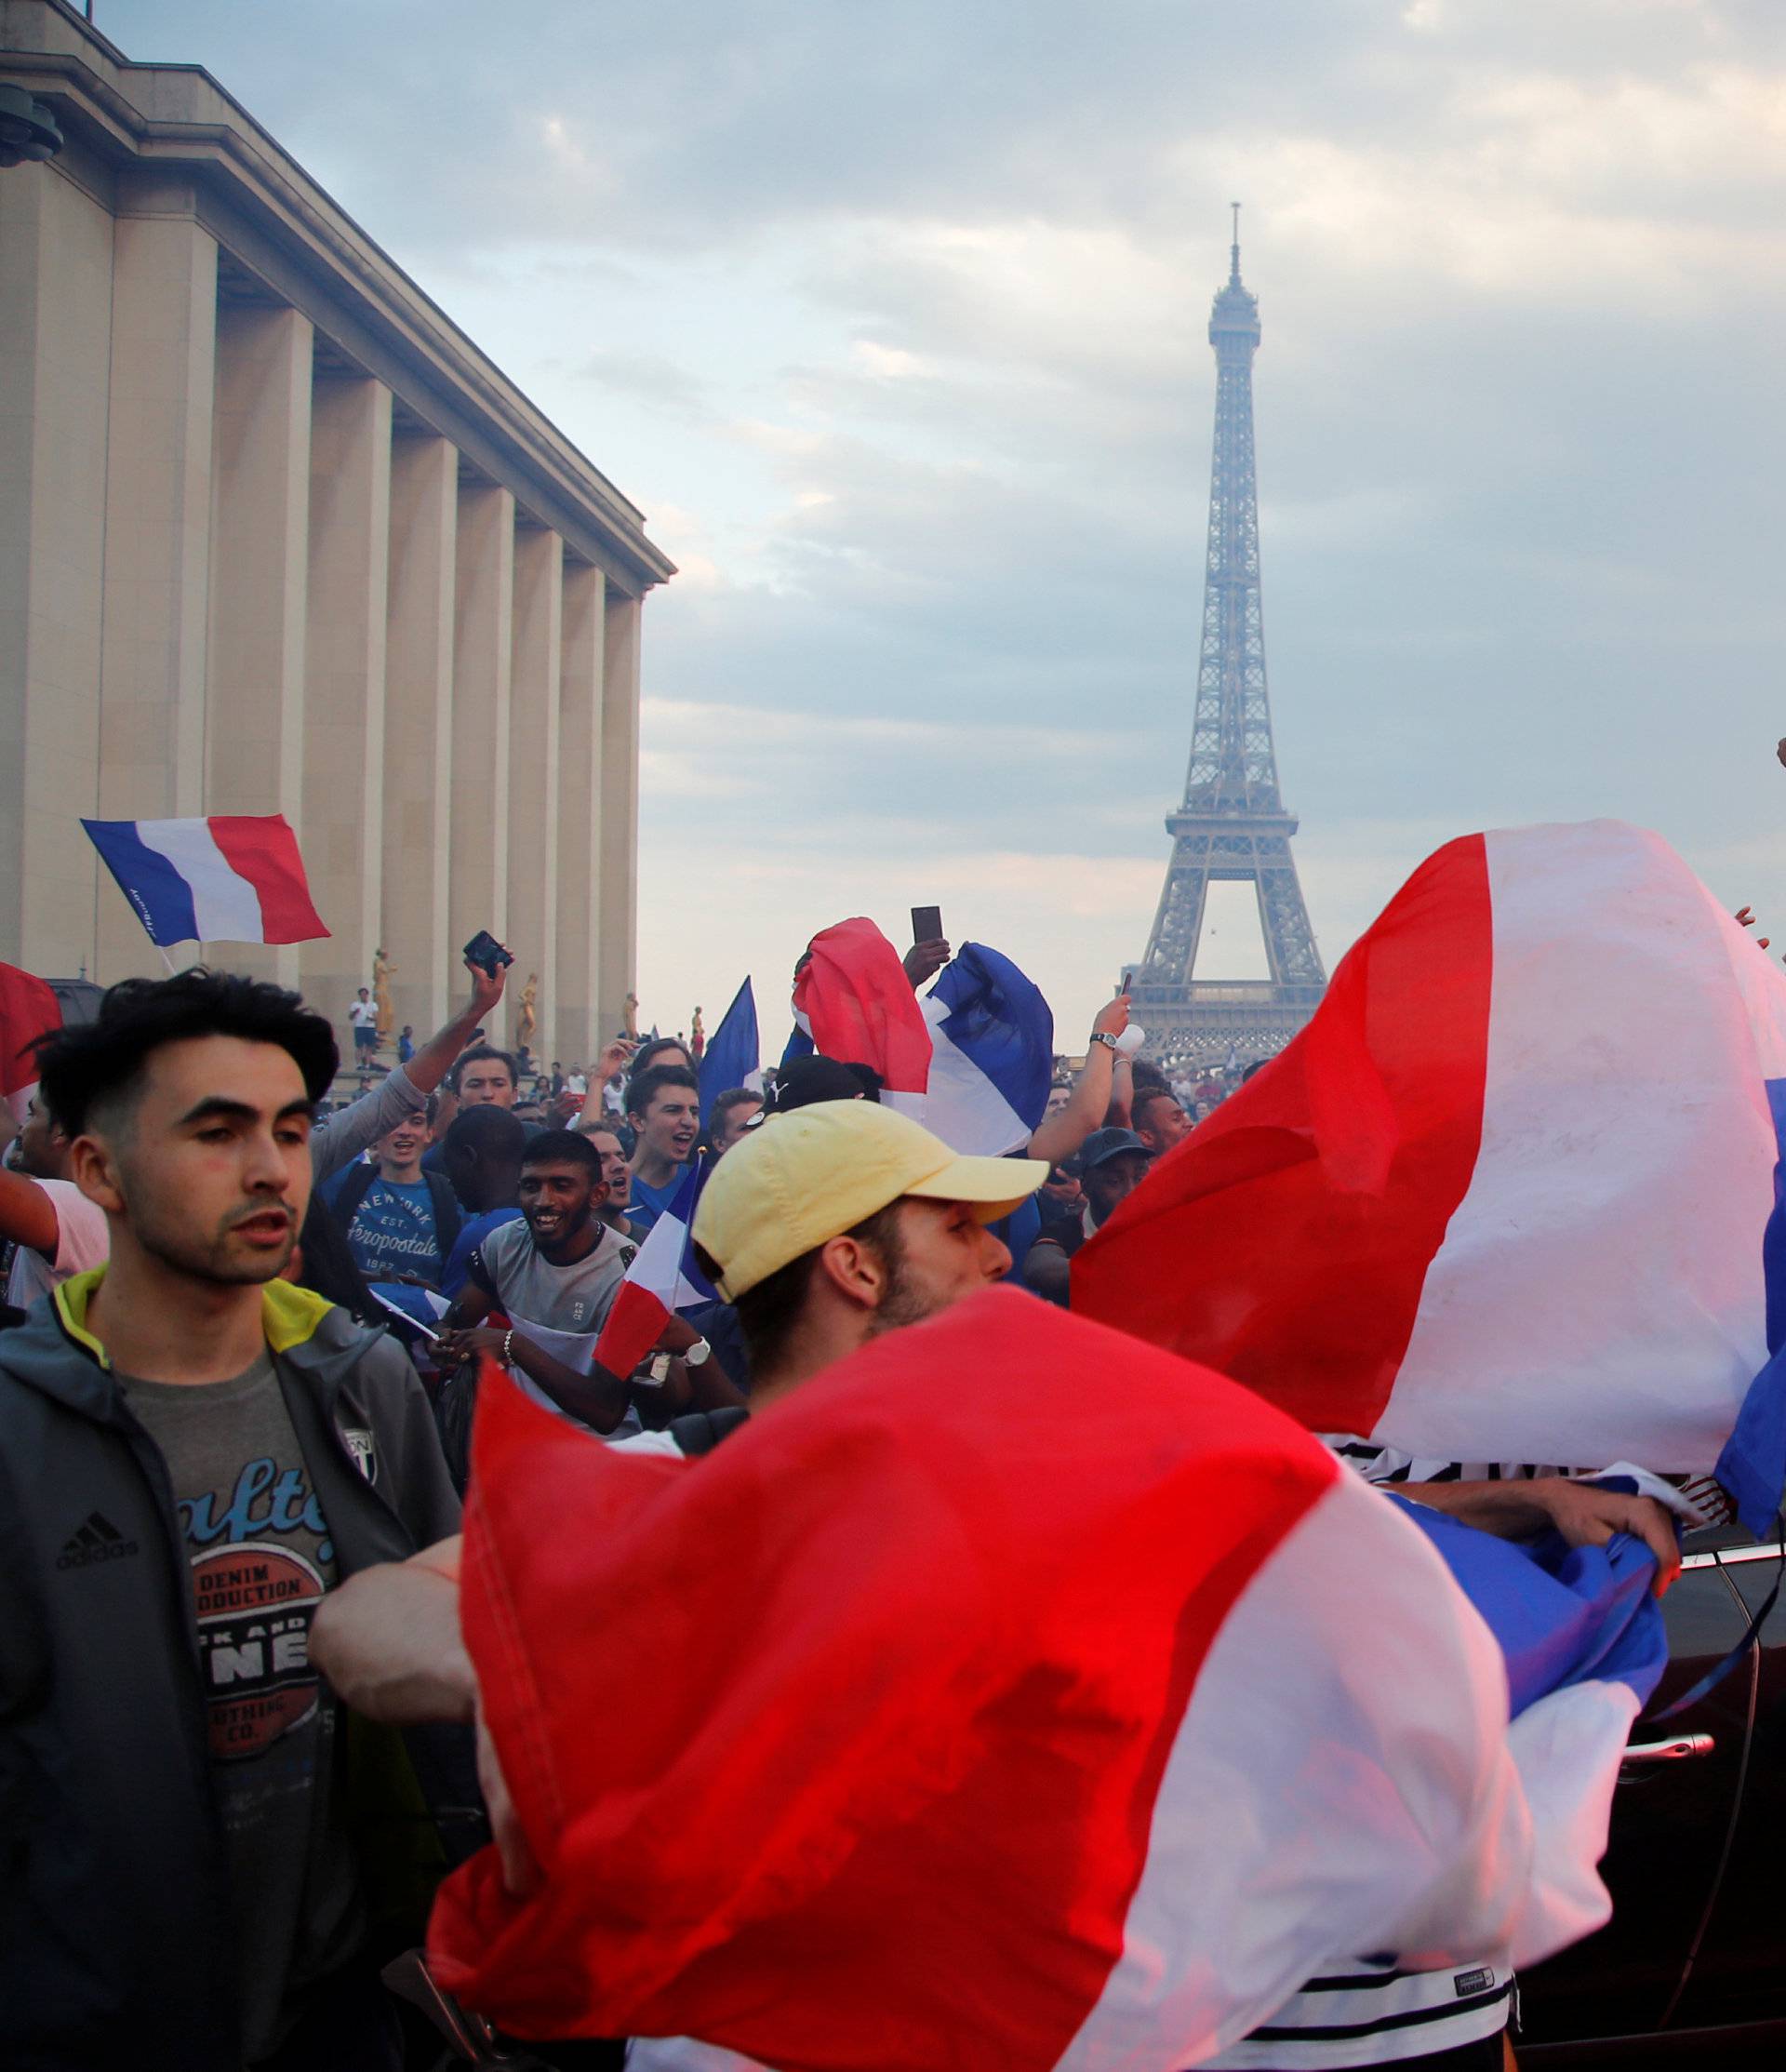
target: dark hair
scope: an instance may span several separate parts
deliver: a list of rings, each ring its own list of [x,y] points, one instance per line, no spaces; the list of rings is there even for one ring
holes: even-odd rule
[[[381,1312],[353,1255],[344,1231],[328,1211],[319,1192],[312,1194],[300,1229],[301,1268],[296,1284],[308,1289],[368,1324],[380,1320]]]
[[[660,1036],[648,1039],[642,1044],[630,1062],[630,1079],[637,1079],[647,1070],[652,1069],[654,1061],[667,1051],[673,1050],[679,1051],[686,1059],[691,1056],[687,1044],[676,1036]]]
[[[73,1138],[83,1133],[91,1111],[120,1100],[135,1101],[148,1055],[169,1043],[217,1035],[283,1048],[298,1065],[311,1102],[320,1102],[336,1076],[340,1058],[330,1024],[291,991],[242,975],[197,967],[169,978],[123,980],[106,991],[93,1023],[57,1030],[39,1042],[40,1098]]]
[[[442,1137],[443,1156],[471,1152],[482,1159],[503,1160],[516,1156],[527,1143],[526,1126],[509,1109],[481,1103],[458,1114]]]
[[[740,1087],[727,1089],[717,1095],[712,1103],[708,1127],[710,1133],[719,1129],[733,1109],[747,1103],[762,1106],[764,1100],[763,1094]]]
[[[459,1092],[462,1072],[468,1064],[477,1062],[500,1061],[507,1069],[512,1086],[519,1089],[520,1075],[515,1056],[508,1051],[485,1044],[476,1044],[461,1052],[451,1067],[447,1076],[449,1086],[455,1093]]]
[[[1131,1126],[1139,1130],[1147,1113],[1154,1102],[1162,1099],[1171,1101],[1176,1106],[1180,1104],[1168,1087],[1149,1086],[1136,1089],[1131,1104]]]
[[[1169,1082],[1164,1071],[1150,1061],[1140,1058],[1131,1060],[1131,1084],[1138,1096],[1143,1089],[1149,1091],[1170,1091]]]
[[[753,1375],[763,1373],[782,1359],[807,1297],[820,1246],[802,1254],[735,1299],[735,1309],[746,1344]],[[892,1269],[903,1256],[899,1213],[904,1197],[898,1198],[844,1233],[871,1248]]]
[[[537,1133],[526,1142],[521,1159],[523,1169],[552,1164],[567,1164],[580,1166],[597,1182],[602,1178],[601,1156],[584,1137],[567,1130],[548,1130]]]
[[[628,1114],[643,1117],[648,1111],[649,1105],[666,1087],[675,1087],[699,1093],[699,1080],[691,1069],[680,1066],[650,1066],[641,1073],[636,1071],[629,1080],[626,1091],[626,1106]]]

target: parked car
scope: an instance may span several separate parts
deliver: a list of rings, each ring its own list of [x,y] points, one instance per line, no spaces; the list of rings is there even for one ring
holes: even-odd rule
[[[1607,1926],[1521,1978],[1516,2052],[1522,2067],[1673,2062],[1732,2067],[1753,2050],[1770,2052],[1755,2062],[1786,2063],[1786,1915],[1774,1877],[1786,1838],[1786,1591],[1764,1624],[1758,1644],[1713,1691],[1664,1726],[1635,1725],[1616,1793],[1604,1873],[1615,1907]],[[1661,1710],[1737,1645],[1780,1575],[1786,1549],[1727,1527],[1688,1535],[1682,1575],[1664,1602],[1672,1662],[1648,1711]]]

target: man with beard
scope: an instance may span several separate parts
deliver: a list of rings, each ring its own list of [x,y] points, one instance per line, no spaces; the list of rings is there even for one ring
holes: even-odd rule
[[[702,1193],[693,1236],[723,1295],[734,1303],[752,1365],[753,1410],[766,1407],[883,1332],[931,1317],[1008,1273],[1011,1254],[987,1227],[1035,1191],[1049,1170],[1041,1161],[963,1156],[898,1112],[863,1100],[822,1103],[766,1119],[720,1162]],[[391,1723],[471,1718],[474,1687],[459,1628],[456,1539],[357,1583],[318,1631],[318,1656],[338,1692],[354,1707]],[[705,1404],[663,1430],[621,1440],[617,1451],[705,1452],[737,1420]]]
[[[456,1528],[458,1510],[420,1383],[396,1345],[279,1275],[290,1257],[312,1186],[311,1117],[339,1063],[329,1024],[276,986],[202,970],[113,987],[93,1024],[63,1030],[42,1052],[42,1096],[69,1135],[69,1172],[110,1224],[109,1263],[71,1278],[0,1344],[0,1505],[7,1544],[0,1572],[0,1771],[7,1799],[32,1816],[7,1820],[8,1869],[0,1896],[0,1971],[10,2064],[28,2069],[124,2062],[154,2072],[235,2072],[276,2061],[281,2072],[394,2066],[399,2060],[367,1945],[368,1908],[347,1825],[338,1704],[307,1658],[309,1624],[326,1593],[360,1568],[398,1558]]]

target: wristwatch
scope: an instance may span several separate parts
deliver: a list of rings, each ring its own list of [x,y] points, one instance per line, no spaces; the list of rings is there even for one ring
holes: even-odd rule
[[[691,1369],[699,1368],[710,1358],[713,1349],[710,1343],[704,1338],[700,1338],[680,1354],[685,1365]]]
[[[1105,1046],[1113,1053],[1120,1054],[1120,1045],[1116,1036],[1105,1031],[1093,1031],[1089,1042]]]

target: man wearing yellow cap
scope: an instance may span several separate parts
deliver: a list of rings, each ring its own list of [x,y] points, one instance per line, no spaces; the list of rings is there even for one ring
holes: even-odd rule
[[[716,1167],[700,1200],[692,1237],[722,1294],[735,1303],[751,1355],[755,1414],[886,1330],[922,1321],[1007,1273],[1011,1254],[988,1227],[1037,1190],[1050,1170],[1046,1161],[961,1156],[908,1117],[867,1101],[824,1102],[766,1119]],[[312,1631],[311,1653],[342,1700],[369,1717],[399,1725],[472,1718],[476,1686],[460,1632],[457,1597],[460,1543],[456,1537],[426,1549],[408,1561],[364,1571],[330,1595]],[[703,1412],[611,1450],[703,1451],[718,1433]]]

